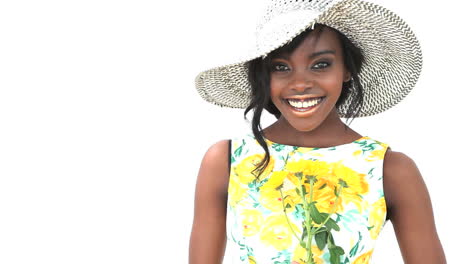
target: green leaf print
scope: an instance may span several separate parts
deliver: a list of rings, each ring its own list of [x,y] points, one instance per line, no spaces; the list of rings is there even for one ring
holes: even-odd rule
[[[327,240],[329,246],[334,245],[335,245],[335,241],[334,240],[333,235],[330,231],[328,238],[328,242]]]
[[[363,148],[367,145],[367,141],[365,140],[361,140],[363,141],[359,141],[355,143],[361,146],[361,148]]]
[[[363,146],[363,152],[366,151],[372,151],[376,149],[377,147],[375,146],[379,146],[379,144],[374,142],[372,143],[371,143],[367,145]]]
[[[303,242],[307,236],[307,227],[304,221],[303,223],[303,227],[301,239]],[[306,248],[306,246],[303,247]]]
[[[302,195],[301,194],[298,188],[295,189],[295,190],[298,195]]]
[[[344,255],[344,251],[341,247],[337,246],[333,246],[328,248],[330,253],[330,263],[333,264],[340,264],[340,256],[343,255]]]
[[[327,231],[323,232],[320,232],[316,234],[315,233],[315,237],[316,243],[317,245],[320,250],[323,250],[326,244],[328,233]]]
[[[372,179],[374,177],[373,172],[373,170],[376,168],[371,168],[368,173],[370,175],[369,178]]]
[[[274,264],[290,264],[290,262],[285,260],[283,261],[275,261]]]
[[[349,188],[349,186],[346,181],[345,181],[341,179],[339,179],[339,184],[343,186],[343,188]]]
[[[336,186],[334,188],[334,195],[337,196],[338,196],[338,194]]]
[[[237,157],[239,157],[241,155],[243,148],[245,144],[245,140],[242,140],[242,145],[237,148],[234,152],[234,156]]]
[[[336,213],[337,217],[336,221],[337,223],[341,221],[342,215],[338,213]]]
[[[293,213],[293,217],[294,216],[296,220],[298,220],[302,219],[302,215],[303,216],[305,212],[304,213],[304,209],[303,209],[301,204],[297,204],[296,206],[295,204],[295,209]]]
[[[330,219],[326,222],[325,226],[326,224],[326,226],[329,230],[334,229],[332,230],[339,231],[340,229],[340,228],[335,221],[331,218],[328,218]]]
[[[357,253],[359,248],[359,245],[362,239],[362,236],[360,232],[357,234],[359,234],[359,238],[355,245],[353,246],[349,252],[350,257],[354,257]]]
[[[325,219],[321,213],[320,213],[315,205],[316,202],[315,201],[311,203],[309,209],[310,207],[310,213],[313,221],[318,224],[321,224]]]
[[[291,254],[288,250],[284,249],[286,250],[279,251],[277,255],[270,260],[276,260],[272,263],[279,264],[290,264],[291,262]]]
[[[349,264],[350,262],[350,260],[347,256],[342,264]]]
[[[251,247],[247,246],[246,247],[248,252],[250,256],[251,255],[253,254],[253,249]]]
[[[245,260],[249,258],[249,256],[254,256],[253,251],[253,249],[251,247],[247,246],[244,244],[243,244],[239,241],[237,241],[237,245],[238,244],[240,249],[244,251],[245,250],[247,251],[246,255],[242,255],[240,256],[240,260],[244,261]]]
[[[278,144],[274,143],[273,145],[272,143],[272,147],[275,151],[279,152],[282,151],[285,147],[285,145]]]

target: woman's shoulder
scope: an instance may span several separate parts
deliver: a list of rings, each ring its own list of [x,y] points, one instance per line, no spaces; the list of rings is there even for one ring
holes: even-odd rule
[[[435,226],[434,216],[429,191],[415,161],[411,157],[404,153],[390,150],[385,154],[384,169],[384,190],[386,202],[388,210],[388,216],[391,221],[402,252],[406,259],[421,259],[421,257],[428,259],[440,259],[439,263],[445,263],[443,252]],[[421,251],[421,243],[424,244],[422,248],[430,248],[429,255],[425,252]],[[416,240],[415,237],[422,238]]]
[[[226,198],[229,176],[229,168],[230,164],[229,159],[229,150],[230,148],[229,139],[222,139],[214,142],[208,147],[202,159],[197,180],[197,185],[201,191],[199,193],[213,193],[214,196]]]
[[[424,190],[418,189],[419,190],[413,189],[417,186],[423,186],[424,182],[421,174],[414,159],[405,153],[393,150],[389,148],[385,153],[383,167],[384,190],[388,205],[391,208],[396,203],[399,198],[403,197],[402,192],[406,195],[415,195]]]
[[[385,154],[384,159],[384,175],[389,177],[396,178],[403,180],[401,177],[407,177],[416,174],[417,166],[415,161],[408,155],[402,152],[392,150],[392,149],[388,148]]]
[[[210,145],[207,150],[203,158],[202,165],[204,165],[212,167],[217,167],[217,169],[222,170],[221,166],[226,166],[227,168],[228,163],[228,159],[225,157],[228,157],[231,146],[231,143],[232,139],[219,139]]]

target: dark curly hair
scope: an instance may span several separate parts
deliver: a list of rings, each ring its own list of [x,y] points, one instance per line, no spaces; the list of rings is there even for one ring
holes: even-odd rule
[[[252,172],[259,171],[256,176],[257,181],[267,166],[270,160],[270,155],[260,123],[262,111],[265,109],[279,120],[281,113],[273,103],[270,97],[270,66],[271,61],[276,55],[285,53],[290,54],[302,43],[308,34],[313,30],[317,30],[318,38],[325,27],[337,33],[341,44],[344,63],[345,67],[350,73],[352,77],[350,81],[343,83],[342,90],[336,104],[336,108],[340,107],[348,97],[351,97],[350,103],[345,115],[348,121],[351,116],[351,122],[360,112],[363,102],[363,89],[358,75],[364,62],[364,57],[360,48],[355,45],[343,34],[337,30],[322,24],[315,24],[315,29],[309,28],[300,34],[287,44],[271,52],[264,58],[261,57],[253,60],[248,63],[248,77],[251,87],[251,100],[244,112],[244,119],[247,120],[246,114],[253,109],[252,130],[254,136],[266,153],[263,159]]]

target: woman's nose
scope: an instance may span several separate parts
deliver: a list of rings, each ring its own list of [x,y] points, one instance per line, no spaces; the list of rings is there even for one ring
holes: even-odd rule
[[[305,89],[312,88],[313,86],[313,80],[303,72],[295,72],[297,73],[293,73],[291,77],[292,77],[290,84],[290,88],[295,90],[302,91],[307,90]]]

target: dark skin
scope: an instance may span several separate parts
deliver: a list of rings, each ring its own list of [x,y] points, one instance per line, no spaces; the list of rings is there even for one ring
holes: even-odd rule
[[[338,38],[335,32],[325,28],[319,38],[314,31],[288,56],[282,56],[272,60],[274,68],[271,74],[271,99],[282,114],[278,120],[264,130],[265,137],[272,141],[283,144],[307,147],[329,147],[349,143],[363,136],[346,126],[338,116],[335,105],[341,91],[343,82],[349,80],[350,76],[343,63],[342,53]],[[402,152],[393,151],[389,148],[385,154],[383,167],[385,200],[387,205],[387,217],[392,223],[404,262],[408,264],[446,264],[445,255],[437,233],[429,193],[421,174],[413,160]],[[222,140],[210,146],[202,160],[196,184],[193,226],[190,241],[189,264],[221,264],[224,255],[226,243],[226,219],[227,191],[229,179],[228,166],[228,140]],[[304,115],[295,114],[284,99],[305,95],[314,97],[326,96],[326,98],[314,112]],[[321,51],[332,51],[313,57],[308,56]]]

